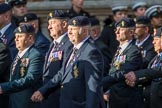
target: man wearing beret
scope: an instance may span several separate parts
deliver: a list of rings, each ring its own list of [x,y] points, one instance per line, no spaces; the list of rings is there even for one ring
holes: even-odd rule
[[[16,27],[12,24],[14,23],[11,23],[11,9],[10,5],[6,4],[7,3],[3,3],[1,4],[0,5],[0,37],[2,40],[7,46],[8,47],[9,47],[11,54],[12,60],[13,60],[17,53],[18,52],[15,45],[14,38],[14,31]]]
[[[146,2],[140,1],[142,2],[139,1],[135,3],[132,7],[132,9],[134,12],[135,17],[144,16],[144,14],[147,8],[147,6]]]
[[[19,18],[22,18],[20,17],[27,13],[27,11],[28,11],[26,6],[27,2],[27,0],[9,0],[8,3],[12,8],[12,15],[13,15],[12,19],[12,23],[16,26],[18,26],[18,22]]]
[[[84,0],[70,0],[72,5],[71,9],[67,10],[67,14],[68,13],[70,18],[72,18],[78,16],[85,16],[89,17],[91,15],[89,13],[83,10],[83,8]]]
[[[136,71],[132,71],[125,75],[126,80],[127,84],[131,86],[136,86],[134,85],[142,82],[146,82],[152,80],[150,94],[150,108],[162,108],[162,97],[161,99],[162,95],[162,73],[161,69],[162,70],[161,66],[162,62],[162,28],[158,28],[160,29],[157,29],[157,32],[154,37],[153,43],[155,50],[157,53],[157,54],[150,62],[147,69],[138,70]]]
[[[61,10],[54,10],[54,11],[49,13],[48,18],[48,30],[50,31],[50,35],[53,39],[53,41],[50,46],[50,47],[46,56],[45,65],[44,63],[43,80],[43,84],[45,85],[48,81],[52,79],[54,75],[56,75],[61,68],[63,64],[63,60],[66,58],[62,55],[65,53],[68,53],[68,48],[71,47],[72,49],[72,44],[69,40],[67,31],[68,21],[68,17],[67,13]],[[59,86],[56,91],[52,92],[48,97],[48,98],[43,101],[42,100],[41,108],[47,108],[48,105],[48,108],[53,108],[54,106],[57,108],[59,108],[60,89],[60,87]]]
[[[6,45],[5,45],[1,39],[0,40],[0,83],[6,82],[9,81],[10,72],[11,58],[10,52]],[[9,99],[8,95],[2,94],[4,95],[0,95],[0,106],[3,108],[8,108],[8,103],[9,105],[8,101],[9,103]]]
[[[112,59],[116,51],[119,44],[120,43],[116,40],[115,29],[115,23],[119,21],[120,19],[128,17],[127,16],[128,11],[127,13],[128,9],[128,7],[126,6],[114,6],[113,8],[112,6],[113,18],[114,21],[109,25],[104,28],[101,34],[101,39],[108,47],[111,57]]]
[[[109,87],[109,91],[107,91],[107,98],[105,94],[104,97],[107,101],[109,98],[109,108],[142,108],[143,100],[140,91],[135,87],[131,88],[125,83],[124,78],[125,77],[120,77],[130,71],[134,71],[140,69],[142,61],[142,57],[140,51],[136,45],[134,45],[133,36],[134,36],[135,24],[134,20],[129,18],[124,18],[122,19],[116,23],[116,32],[117,40],[118,40],[120,44],[118,49],[112,61],[112,63],[111,67],[109,71],[109,76],[104,77],[103,80],[104,84],[104,89],[106,89],[105,86],[111,85],[110,86],[112,87]],[[111,77],[115,79],[117,81],[109,82]]]
[[[36,90],[41,86],[42,82],[42,77],[43,69],[44,57],[39,53],[41,52],[37,51],[33,44],[34,44],[34,31],[35,31],[32,25],[27,24],[19,26],[15,30],[15,39],[16,47],[19,51],[13,62],[11,66],[10,75],[10,81],[8,82],[0,83],[0,94],[10,94],[10,108],[40,108],[39,103],[35,103],[30,100],[30,97],[33,93]]]
[[[153,38],[151,34],[150,35],[151,31],[151,23],[150,19],[146,16],[141,16],[136,18],[136,28],[135,32],[136,44],[140,49],[142,56],[143,60],[142,67],[142,69],[148,68],[147,67],[149,63],[156,54],[156,53],[153,46],[152,41],[153,43]],[[139,86],[143,89],[144,101],[145,108],[149,108],[150,104],[149,106],[150,89],[149,90],[151,82],[152,81],[145,83],[137,85]]]
[[[146,10],[145,15],[146,16],[150,18],[151,19],[151,23],[154,29],[154,36],[156,34],[156,30],[160,27],[162,26],[162,5],[154,5],[152,6]]]
[[[101,35],[101,28],[99,20],[95,17],[90,17],[89,19],[91,24],[90,33],[91,38],[94,40],[95,45],[99,48],[103,55],[104,59],[104,75],[105,77],[108,73],[108,71],[110,67],[110,65],[109,65],[111,61],[111,56],[107,45],[102,41],[100,37]]]
[[[48,50],[50,45],[50,41],[45,37],[47,36],[44,36],[44,35],[41,31],[40,29],[39,20],[36,14],[32,13],[28,13],[26,14],[20,18],[19,19],[19,25],[24,24],[29,24],[33,25],[33,26],[35,29],[35,35],[36,33],[35,38],[35,44],[34,42],[35,47],[42,53],[42,55],[46,56],[44,55],[46,54]]]
[[[91,42],[89,34],[89,29],[90,25],[89,20],[87,17],[83,16],[79,16],[71,19],[68,23],[68,28],[69,38],[72,43],[73,43],[74,47],[70,54],[67,57],[60,71],[54,76],[52,80],[51,80],[45,85],[33,94],[32,99],[34,101],[40,101],[47,95],[49,91],[53,89],[54,90],[57,86],[61,86],[60,104],[60,108],[100,108],[100,106],[104,107],[103,101],[101,93],[101,88],[99,85],[101,82],[103,70],[103,61],[102,56],[99,50],[98,51],[92,42]]]

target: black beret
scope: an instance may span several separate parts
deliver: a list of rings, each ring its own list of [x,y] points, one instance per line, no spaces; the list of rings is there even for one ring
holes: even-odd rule
[[[0,6],[0,14],[2,14],[10,10],[11,10],[11,6],[5,3],[1,3]]]
[[[89,18],[91,26],[96,26],[100,25],[100,24],[99,20],[95,17],[90,17],[92,18]]]
[[[52,18],[59,19],[64,19],[68,18],[68,16],[67,12],[65,12],[62,10],[54,10],[52,13],[51,11],[47,17],[48,20]]]
[[[88,17],[84,16],[76,16],[78,17],[73,17],[73,18],[69,20],[68,25],[75,26],[85,26],[90,25],[90,22]]]
[[[159,15],[162,15],[162,5],[156,5],[152,6],[145,11],[145,16],[149,17],[150,18],[155,17]]]
[[[31,21],[36,20],[38,19],[37,15],[33,13],[28,13],[24,15],[25,16],[20,17],[18,23],[27,22]]]
[[[117,22],[116,21],[115,27],[120,27],[124,28],[135,27],[135,23],[133,19],[131,18],[122,18],[122,19]]]
[[[159,37],[159,39],[162,35],[162,27],[161,27],[159,28],[158,28],[154,37]]]
[[[23,24],[19,26],[15,29],[14,33],[34,33],[35,31],[34,27],[30,24]]]
[[[10,0],[8,3],[9,5],[13,7],[14,6],[27,4],[27,0]]]
[[[136,24],[142,24],[146,25],[151,24],[151,23],[150,19],[146,16],[140,16],[136,18]]]

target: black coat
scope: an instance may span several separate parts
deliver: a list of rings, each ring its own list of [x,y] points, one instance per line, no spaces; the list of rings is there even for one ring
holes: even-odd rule
[[[1,83],[5,82],[9,80],[10,70],[11,61],[11,57],[9,49],[4,45],[1,39],[0,40],[0,83]],[[3,108],[8,108],[8,103],[9,97],[6,95],[2,94],[1,96],[0,94],[0,106]]]

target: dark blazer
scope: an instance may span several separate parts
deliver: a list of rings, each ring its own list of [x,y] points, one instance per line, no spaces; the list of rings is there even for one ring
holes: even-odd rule
[[[89,39],[85,41],[85,42],[81,47],[76,53],[72,62],[67,66],[66,66],[71,54],[68,57],[60,71],[54,76],[52,80],[51,80],[45,85],[41,88],[38,90],[45,96],[51,89],[61,85],[60,107],[61,108],[100,108],[101,102],[103,106],[103,102],[102,97],[100,86],[99,88],[99,83],[101,82],[103,71],[103,61],[102,56],[99,50],[96,49]]]
[[[15,38],[14,33],[14,31],[16,27],[12,24],[7,28],[7,29],[4,34],[4,38],[7,39],[7,44],[6,42],[7,47],[9,47],[11,53],[12,61],[14,59],[18,51],[16,48],[14,38]]]
[[[113,23],[105,27],[102,32],[100,38],[100,40],[104,42],[105,46],[106,44],[108,48],[107,50],[110,50],[107,52],[110,52],[111,57],[111,61],[119,45],[119,43],[116,39],[115,30],[115,22],[113,22]]]
[[[136,71],[135,72],[136,77],[137,81],[136,83],[141,83],[146,82],[152,80],[150,94],[151,94],[150,97],[150,102],[151,108],[162,108],[162,103],[161,105],[162,97],[162,70],[161,66],[162,62],[162,53],[160,53],[160,54],[154,57],[150,62],[147,69],[144,69]]]
[[[42,79],[43,67],[44,59],[42,55],[33,47],[35,46],[31,46],[23,56],[23,57],[19,59],[16,65],[14,65],[14,61],[11,67],[10,77],[10,81],[9,82],[1,83],[0,85],[2,88],[3,93],[11,93],[10,96],[10,107],[13,108],[40,108],[39,103],[33,103],[30,98],[34,92],[35,91],[40,87],[42,83]],[[12,67],[16,66],[15,67],[15,68]]]
[[[48,50],[50,45],[50,42],[40,31],[36,33],[35,38],[35,46],[38,50],[39,51],[43,54],[41,55],[44,55],[45,56]]]
[[[125,82],[124,78],[119,78],[115,83],[113,82],[112,86],[110,88],[110,98],[109,105],[110,103],[110,108],[142,108],[142,96],[140,96],[140,94],[139,90],[135,87],[129,87]],[[110,81],[109,77],[115,78],[113,77],[119,77],[122,73],[122,75],[130,71],[134,71],[140,69],[142,61],[142,57],[140,51],[136,45],[135,46],[133,40],[126,48],[120,56],[121,57],[126,57],[117,65],[115,65],[115,56],[112,62],[112,65],[110,69],[109,74],[110,76],[105,77],[104,80]],[[111,82],[107,82],[108,85]]]
[[[90,14],[82,9],[82,10],[78,13],[74,11],[73,7],[70,8],[72,9],[67,10],[67,12],[69,16],[69,18],[72,18],[78,16],[85,16],[89,17],[90,15]]]
[[[1,39],[0,40],[0,83],[1,83],[5,82],[9,80],[10,70],[11,61],[11,57],[9,49],[5,46]],[[9,99],[8,96],[3,94],[4,95],[0,95],[0,106],[3,108],[8,108],[8,103]]]
[[[110,68],[110,64],[112,59],[111,53],[107,45],[102,41],[101,40],[100,38],[102,37],[97,38],[99,39],[94,40],[94,42],[96,46],[101,52],[104,58],[104,76],[107,76],[108,73]]]
[[[45,85],[49,80],[53,78],[54,74],[55,76],[61,68],[63,63],[63,59],[64,61],[65,57],[63,57],[65,51],[66,53],[67,49],[67,48],[71,47],[72,49],[72,44],[69,40],[68,35],[66,34],[61,41],[55,48],[54,53],[58,53],[61,52],[61,56],[62,56],[59,60],[58,57],[58,56],[54,58],[53,59],[49,65],[48,60],[52,49],[54,45],[53,42],[52,42],[50,47],[46,56],[44,67],[43,76],[43,84]],[[57,108],[59,108],[59,104],[60,92],[60,87],[58,87],[58,89],[50,94],[47,99],[42,102],[41,107],[42,108],[46,108],[48,105],[48,108],[53,108],[54,105]]]
[[[149,63],[156,54],[155,50],[154,52],[154,47],[152,43],[153,41],[153,37],[150,35],[148,39],[139,47],[142,54],[143,60],[142,67],[143,69],[147,68],[147,67]]]

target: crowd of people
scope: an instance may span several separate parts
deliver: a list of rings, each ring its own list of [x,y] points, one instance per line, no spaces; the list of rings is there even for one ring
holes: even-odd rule
[[[10,0],[6,2],[2,0],[0,3],[0,107],[3,108],[162,108],[162,36],[162,5],[155,5],[148,7],[147,3],[143,2],[135,3],[132,7],[134,14],[133,18],[128,16],[128,6],[118,6],[112,7],[112,14],[113,12],[112,22],[104,26],[103,30],[101,30],[100,21],[94,16],[87,12],[83,8],[84,0],[70,0],[72,7],[68,10],[54,10],[47,15],[48,30],[51,41],[42,32],[40,28],[40,22],[37,14],[28,12],[26,0]]]

